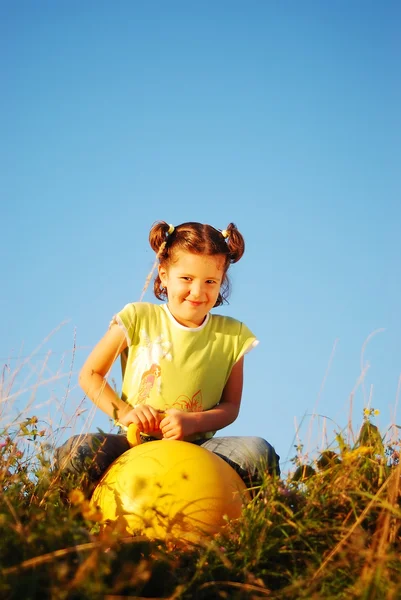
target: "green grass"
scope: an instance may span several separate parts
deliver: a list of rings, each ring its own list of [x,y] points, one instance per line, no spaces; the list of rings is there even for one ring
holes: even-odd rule
[[[298,458],[293,460],[293,470],[285,481],[266,477],[237,521],[229,523],[222,532],[198,546],[180,542],[154,541],[127,537],[117,530],[101,528],[96,512],[72,490],[77,488],[77,482],[61,484],[59,475],[51,469],[52,447],[49,434],[40,429],[35,416],[7,425],[0,433],[0,478],[3,492],[0,497],[0,597],[6,599],[99,599],[137,598],[202,599],[207,598],[297,600],[329,599],[396,600],[401,597],[401,499],[399,451],[401,441],[386,442],[374,423],[374,411],[366,411],[357,441],[351,446],[338,434],[335,448],[328,448],[309,464],[302,464]]]

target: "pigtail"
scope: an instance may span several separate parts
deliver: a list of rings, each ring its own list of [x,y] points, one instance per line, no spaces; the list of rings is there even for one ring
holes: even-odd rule
[[[227,235],[227,247],[229,251],[230,263],[235,263],[239,261],[242,257],[244,253],[245,249],[245,243],[244,239],[242,235],[239,231],[234,223],[230,223],[224,231]]]
[[[156,258],[151,270],[146,279],[139,301],[142,301],[154,272],[159,264],[159,260],[163,255],[165,251],[168,238],[174,230],[174,227],[163,221],[158,221],[153,224],[149,234],[149,243],[156,254]],[[162,287],[159,276],[157,274],[154,284],[154,293],[158,299],[166,299],[165,291]]]
[[[171,226],[164,221],[156,221],[153,225],[150,231],[149,236],[149,242],[152,248],[157,255],[161,255],[166,245],[166,244]]]

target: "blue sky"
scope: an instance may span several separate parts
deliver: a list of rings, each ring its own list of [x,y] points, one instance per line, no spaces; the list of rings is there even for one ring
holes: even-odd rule
[[[3,420],[20,410],[59,425],[61,438],[86,426],[108,429],[108,419],[98,412],[94,417],[77,384],[77,375],[89,351],[105,331],[112,315],[128,302],[138,300],[154,258],[147,238],[152,222],[161,219],[176,224],[188,220],[207,222],[222,230],[233,220],[246,239],[246,256],[230,270],[232,285],[230,304],[219,311],[244,321],[257,335],[261,344],[246,358],[244,394],[240,416],[224,433],[235,435],[262,435],[276,447],[286,470],[294,451],[296,427],[306,451],[313,451],[347,425],[352,395],[353,423],[357,431],[367,401],[381,412],[376,421],[383,431],[396,419],[397,389],[401,371],[401,161],[401,7],[398,2],[326,1],[143,1],[93,2],[27,0],[0,5],[0,55],[2,79],[0,114],[2,292],[0,296],[0,363],[3,375],[3,399],[11,393],[13,402],[3,403]],[[78,406],[82,413],[76,422],[69,417]],[[119,387],[119,368],[112,370]]]

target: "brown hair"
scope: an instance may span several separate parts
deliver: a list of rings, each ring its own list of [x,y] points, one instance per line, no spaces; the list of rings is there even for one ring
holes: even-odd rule
[[[244,239],[234,223],[230,223],[223,232],[209,225],[195,222],[186,222],[175,227],[173,232],[169,233],[170,225],[163,221],[155,222],[150,230],[149,239],[150,245],[157,255],[160,265],[167,267],[172,262],[175,251],[181,251],[211,256],[216,255],[221,255],[225,257],[224,274],[222,285],[215,307],[222,305],[229,295],[229,283],[227,272],[230,264],[237,262],[243,256],[245,248]],[[162,287],[159,275],[154,279],[154,295],[160,300],[167,299],[166,289]]]

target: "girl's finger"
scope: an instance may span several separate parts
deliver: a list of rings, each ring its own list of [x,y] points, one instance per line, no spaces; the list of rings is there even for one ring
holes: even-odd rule
[[[169,426],[166,426],[162,431],[164,437],[170,438],[174,434],[174,430],[173,427]]]
[[[132,421],[130,422],[134,423],[142,432],[143,426],[142,422],[141,420],[138,415],[139,414],[134,413],[132,416]]]
[[[144,415],[146,419],[147,425],[150,431],[155,429],[155,421],[153,416],[149,411]]]
[[[145,414],[141,413],[142,414],[137,414],[137,415],[140,425],[142,431],[147,432],[149,427],[148,426],[148,422],[147,418]]]

